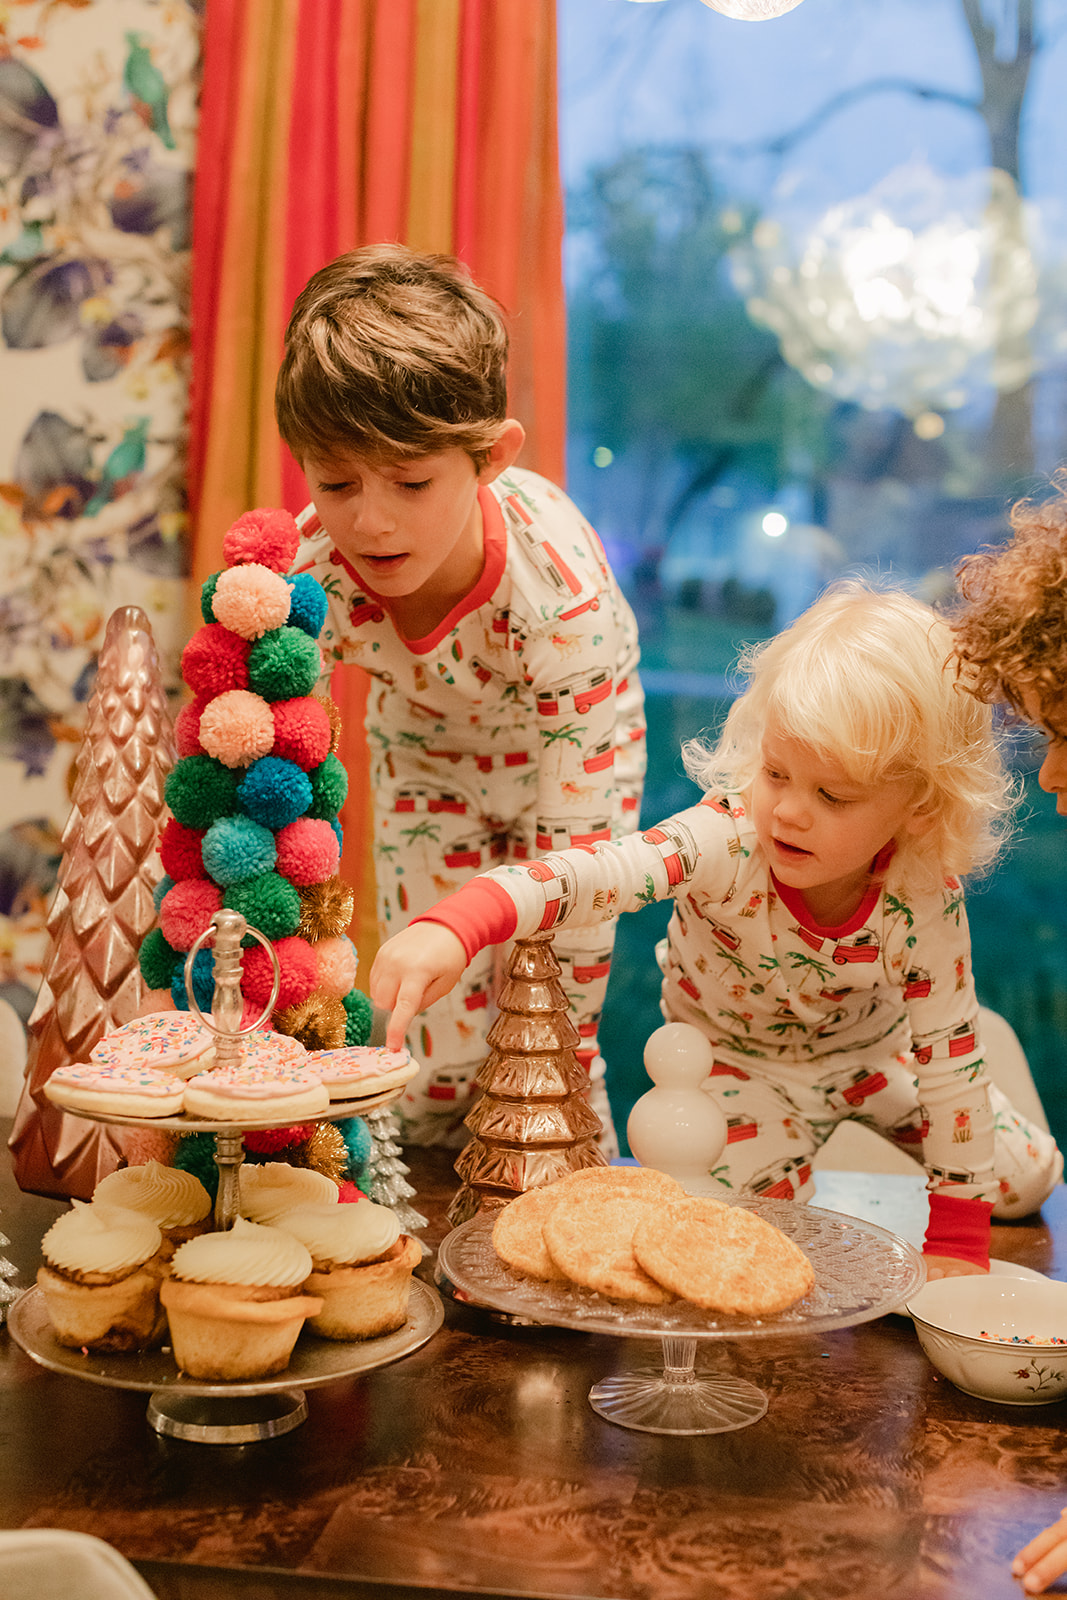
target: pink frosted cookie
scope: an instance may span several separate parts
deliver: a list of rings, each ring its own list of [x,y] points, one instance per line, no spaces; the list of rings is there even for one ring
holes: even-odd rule
[[[260,1065],[272,1060],[307,1063],[308,1051],[300,1041],[286,1034],[266,1028],[259,1028],[243,1036],[242,1043],[245,1061],[249,1064]]]
[[[215,1042],[213,1036],[195,1017],[181,1011],[151,1013],[131,1021],[105,1034],[92,1048],[89,1059],[95,1064],[123,1069],[145,1065],[158,1071],[168,1071],[184,1078],[207,1069],[215,1057]]]
[[[185,1084],[183,1079],[171,1073],[155,1071],[145,1065],[108,1065],[100,1063],[70,1063],[57,1067],[45,1084],[45,1093],[52,1102],[70,1111],[148,1118],[174,1115],[182,1110]]]
[[[406,1049],[391,1051],[381,1047],[358,1046],[308,1052],[307,1065],[328,1089],[331,1101],[367,1097],[405,1084],[418,1074],[419,1067]]]
[[[262,1122],[291,1123],[327,1110],[330,1097],[320,1080],[310,1071],[276,1059],[258,1064],[245,1063],[238,1068],[218,1069],[197,1075],[185,1084],[184,1109],[189,1115],[207,1120],[232,1122],[236,1124]]]

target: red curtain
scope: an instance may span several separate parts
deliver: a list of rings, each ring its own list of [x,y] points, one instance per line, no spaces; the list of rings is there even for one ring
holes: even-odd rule
[[[557,141],[555,0],[211,0],[207,8],[194,222],[189,472],[195,588],[221,565],[221,539],[236,516],[253,505],[284,504],[296,511],[308,500],[302,474],[278,441],[273,419],[273,390],[288,313],[297,292],[319,266],[359,243],[393,240],[458,255],[508,312],[512,333],[511,408],[528,430],[523,462],[561,483],[564,474],[565,336],[561,259],[563,224]],[[350,667],[334,674],[333,692],[345,725],[343,756],[352,781],[345,813],[344,875],[357,887],[356,939],[363,981],[376,943],[363,715],[367,679]]]

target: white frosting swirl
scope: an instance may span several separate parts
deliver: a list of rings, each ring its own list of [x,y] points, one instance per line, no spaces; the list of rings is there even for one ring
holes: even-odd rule
[[[239,1208],[242,1215],[253,1221],[273,1225],[287,1212],[297,1207],[337,1203],[339,1192],[338,1185],[326,1175],[309,1168],[297,1168],[283,1162],[268,1162],[260,1164],[243,1163],[239,1170]]]
[[[229,1230],[200,1235],[179,1246],[173,1258],[172,1269],[175,1277],[190,1282],[290,1288],[302,1284],[312,1269],[311,1257],[306,1247],[290,1234],[237,1217]]]
[[[119,1205],[143,1213],[162,1228],[178,1228],[191,1226],[203,1220],[212,1209],[211,1197],[201,1182],[191,1173],[150,1160],[143,1164],[119,1169],[100,1180],[93,1192],[93,1204]]]
[[[401,1225],[395,1213],[389,1208],[365,1199],[346,1204],[301,1206],[278,1218],[277,1226],[292,1234],[308,1248],[316,1264],[327,1267],[348,1266],[375,1259],[385,1254],[401,1235]]]
[[[159,1227],[148,1216],[114,1205],[98,1205],[73,1199],[71,1211],[60,1216],[43,1236],[41,1250],[47,1264],[67,1274],[90,1273],[116,1277],[131,1272],[158,1252],[163,1241]]]

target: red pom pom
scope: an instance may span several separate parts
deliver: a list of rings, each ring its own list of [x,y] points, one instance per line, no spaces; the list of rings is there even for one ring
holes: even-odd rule
[[[344,1180],[340,1185],[338,1197],[339,1203],[354,1203],[360,1200],[370,1199],[367,1195],[357,1187],[352,1180]]]
[[[280,968],[280,986],[274,1005],[275,1010],[283,1010],[299,1004],[313,993],[317,985],[317,961],[313,949],[306,940],[293,936],[277,940],[273,946]],[[242,958],[242,990],[246,999],[254,1005],[263,1006],[269,1000],[272,981],[272,967],[266,951],[257,945],[245,951]]]
[[[175,884],[163,897],[159,912],[159,927],[168,944],[175,950],[187,952],[208,928],[213,915],[221,906],[222,890],[209,879],[187,879]]]
[[[328,713],[322,702],[312,697],[299,697],[294,699],[275,701],[271,705],[275,728],[273,755],[293,762],[305,770],[321,765],[330,751],[332,732]]]
[[[298,887],[325,882],[337,872],[340,858],[340,848],[336,833],[328,821],[306,817],[301,818],[281,829],[275,835],[277,854],[276,871]]]
[[[210,696],[199,695],[181,708],[175,721],[174,732],[178,756],[182,758],[205,753],[199,737],[199,724],[201,715],[210,701]]]
[[[206,879],[208,875],[202,861],[201,846],[205,830],[196,830],[182,825],[171,817],[165,824],[161,833],[158,847],[164,871],[175,882],[187,879]]]
[[[251,643],[217,622],[201,627],[187,643],[181,657],[181,667],[184,680],[196,695],[212,698],[233,689],[247,689],[249,683],[248,660]]]
[[[260,1154],[272,1154],[306,1142],[314,1134],[315,1124],[307,1124],[280,1129],[247,1132],[244,1136],[244,1145],[247,1150]]]
[[[294,517],[283,509],[259,508],[243,514],[231,527],[223,539],[223,555],[229,567],[256,562],[278,573],[287,573],[295,558],[301,538]]]

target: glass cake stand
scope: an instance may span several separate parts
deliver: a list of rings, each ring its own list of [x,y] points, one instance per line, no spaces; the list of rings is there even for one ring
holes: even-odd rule
[[[873,1224],[792,1201],[757,1200],[736,1202],[767,1220],[796,1242],[809,1257],[816,1276],[816,1288],[786,1311],[763,1319],[706,1312],[684,1301],[658,1307],[615,1301],[574,1284],[531,1280],[507,1268],[495,1253],[490,1239],[495,1213],[481,1213],[446,1236],[439,1249],[437,1281],[458,1299],[547,1325],[630,1338],[658,1338],[662,1345],[662,1365],[602,1380],[593,1386],[588,1397],[594,1412],[619,1425],[644,1432],[691,1435],[730,1432],[757,1422],[768,1409],[768,1396],[756,1386],[726,1373],[695,1371],[697,1342],[775,1338],[840,1330],[895,1311],[926,1281],[922,1257],[910,1244]]]

